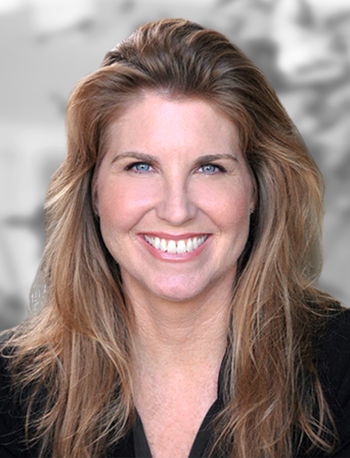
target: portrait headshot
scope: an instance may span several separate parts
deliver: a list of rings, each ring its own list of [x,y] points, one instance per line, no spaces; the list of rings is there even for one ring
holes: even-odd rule
[[[45,241],[41,262],[31,290],[31,313],[23,322],[0,333],[0,457],[67,458],[255,458],[350,457],[350,312],[340,299],[325,291],[319,283],[323,262],[324,180],[316,161],[263,71],[226,34],[184,18],[168,18],[142,24],[105,54],[101,66],[78,81],[70,95],[65,113],[66,155],[50,180],[45,202]]]

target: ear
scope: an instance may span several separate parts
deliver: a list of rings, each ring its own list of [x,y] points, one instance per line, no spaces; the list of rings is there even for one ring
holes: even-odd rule
[[[99,219],[100,218],[99,209],[98,205],[93,205],[93,212],[95,217]]]
[[[99,203],[97,185],[97,179],[93,180],[91,192],[92,200],[92,208],[94,216],[99,219],[100,215],[99,208]]]
[[[257,187],[257,183],[254,175],[251,172],[252,191],[252,193],[250,201],[250,214],[253,214],[257,207],[258,195]]]

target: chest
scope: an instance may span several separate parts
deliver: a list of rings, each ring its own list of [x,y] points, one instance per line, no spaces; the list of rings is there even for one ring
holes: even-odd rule
[[[142,422],[145,435],[153,458],[188,458],[199,430],[208,412],[215,400],[212,396],[200,399],[195,402],[187,402],[171,400],[161,403],[155,403],[151,406],[139,406],[138,409]]]

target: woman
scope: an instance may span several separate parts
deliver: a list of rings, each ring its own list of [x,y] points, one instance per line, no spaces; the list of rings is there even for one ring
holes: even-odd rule
[[[322,178],[298,133],[262,73],[224,36],[184,20],[164,20],[143,26],[107,54],[100,69],[83,79],[71,94],[67,111],[68,155],[50,183],[46,202],[47,238],[40,274],[33,289],[33,303],[38,310],[26,322],[3,337],[1,441],[3,456],[77,457],[255,457],[274,458],[304,456],[350,456],[349,313],[315,286],[321,267]],[[28,451],[23,442],[26,430]]]

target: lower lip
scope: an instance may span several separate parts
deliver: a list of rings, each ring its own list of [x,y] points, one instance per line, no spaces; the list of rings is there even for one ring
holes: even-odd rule
[[[180,253],[170,253],[157,249],[147,242],[142,235],[138,235],[141,241],[152,255],[157,258],[164,261],[171,262],[180,262],[189,261],[199,256],[202,251],[206,248],[211,239],[211,235],[209,235],[203,243],[199,247],[195,249],[190,252]]]

